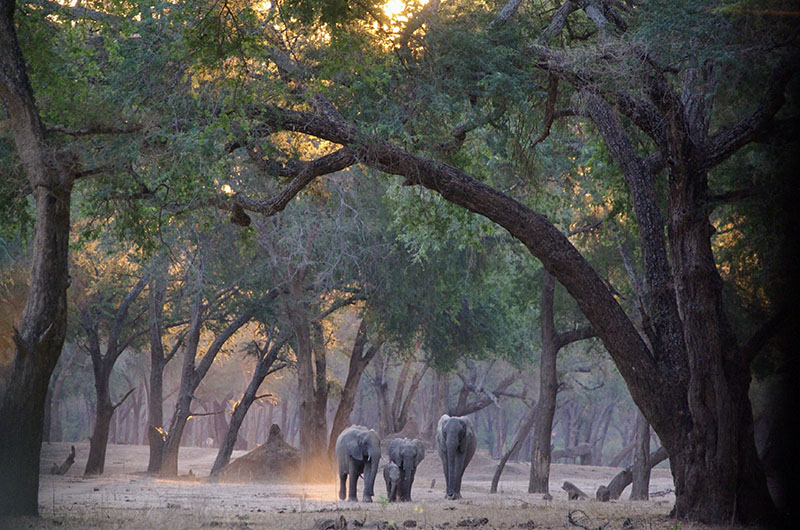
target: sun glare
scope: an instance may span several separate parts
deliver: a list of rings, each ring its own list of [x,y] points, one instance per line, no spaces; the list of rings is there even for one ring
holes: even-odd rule
[[[401,13],[405,10],[405,4],[404,0],[388,0],[383,9],[384,12],[387,16],[392,17]]]

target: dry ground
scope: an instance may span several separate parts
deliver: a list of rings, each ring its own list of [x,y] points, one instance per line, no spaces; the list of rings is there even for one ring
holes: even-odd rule
[[[390,524],[420,529],[447,529],[578,528],[567,522],[570,510],[581,509],[587,516],[578,522],[595,529],[607,523],[606,529],[711,529],[705,526],[687,524],[667,518],[675,497],[671,492],[641,503],[624,500],[601,503],[594,500],[570,501],[560,486],[567,479],[592,496],[599,485],[608,483],[619,470],[614,468],[554,464],[551,470],[551,502],[526,491],[529,466],[519,463],[507,464],[497,495],[489,495],[489,487],[496,463],[479,451],[465,473],[461,501],[444,500],[444,481],[440,462],[435,454],[429,453],[418,470],[411,503],[387,504],[382,476],[377,479],[373,504],[338,502],[334,479],[325,484],[212,484],[205,481],[217,450],[201,448],[181,448],[179,471],[181,478],[169,480],[147,476],[140,472],[147,467],[148,451],[146,446],[109,445],[104,476],[96,478],[82,478],[89,444],[76,444],[77,455],[75,464],[65,476],[47,475],[53,463],[60,463],[70,450],[68,443],[44,444],[42,451],[40,498],[40,518],[0,519],[0,528],[155,528],[171,530],[195,528],[312,529],[325,527],[324,520],[337,520],[343,515],[353,529],[354,521],[363,522],[365,528],[385,528]],[[674,488],[668,469],[655,469],[651,481],[651,492],[661,492]],[[627,499],[627,489],[621,499]]]

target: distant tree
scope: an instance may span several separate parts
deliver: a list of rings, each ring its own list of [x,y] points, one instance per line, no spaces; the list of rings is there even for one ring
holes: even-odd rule
[[[90,440],[90,449],[84,475],[95,475],[103,473],[110,426],[113,414],[135,389],[131,386],[116,403],[112,401],[113,393],[110,387],[111,374],[117,361],[125,350],[148,331],[143,324],[146,307],[136,303],[149,282],[148,271],[126,263],[127,259],[118,255],[106,255],[103,260],[103,248],[97,248],[72,255],[81,264],[73,269],[78,284],[76,300],[77,321],[82,331],[82,346],[88,352],[92,362],[96,400],[94,425]]]

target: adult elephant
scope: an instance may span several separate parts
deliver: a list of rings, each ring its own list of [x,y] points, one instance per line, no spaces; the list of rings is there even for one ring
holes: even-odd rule
[[[446,484],[446,498],[455,500],[461,498],[460,490],[463,473],[473,456],[477,446],[477,439],[473,423],[468,417],[451,417],[445,413],[440,419],[437,426],[436,439],[439,455],[442,461]]]
[[[396,464],[400,470],[400,478],[398,492],[398,497],[400,501],[411,501],[411,490],[417,466],[424,459],[425,453],[425,449],[423,444],[419,439],[397,438],[390,442],[388,449],[390,461]]]
[[[353,425],[342,431],[337,440],[335,448],[338,463],[340,484],[339,496],[340,500],[345,500],[346,482],[350,478],[348,500],[353,502],[357,501],[357,486],[358,478],[363,472],[364,480],[364,488],[361,502],[371,502],[374,494],[374,484],[378,471],[381,456],[380,439],[375,431],[363,426]]]

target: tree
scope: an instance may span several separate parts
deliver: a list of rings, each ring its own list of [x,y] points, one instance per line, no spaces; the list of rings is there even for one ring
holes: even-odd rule
[[[39,461],[45,400],[50,377],[60,354],[67,328],[68,250],[72,185],[81,170],[67,154],[54,149],[45,138],[45,131],[28,77],[24,59],[17,38],[14,20],[16,1],[2,0],[0,7],[0,94],[9,117],[17,153],[21,160],[36,203],[36,212],[31,259],[31,272],[26,305],[14,334],[15,351],[13,364],[0,407],[0,475],[17,478],[13,481],[4,480],[0,486],[0,515],[36,515],[38,511]]]
[[[545,270],[542,276],[541,322],[542,346],[540,376],[540,393],[533,426],[533,439],[530,476],[528,492],[533,493],[549,493],[549,473],[551,454],[551,437],[553,418],[556,406],[556,395],[558,388],[556,361],[558,351],[568,344],[595,336],[594,330],[590,327],[577,328],[567,332],[556,332],[553,309],[555,282],[553,276]]]
[[[230,256],[231,248],[223,244],[224,235],[217,233],[215,238],[210,234],[198,235],[197,250],[198,263],[191,271],[194,287],[191,297],[190,317],[182,352],[182,365],[180,386],[174,412],[165,436],[160,473],[166,475],[176,475],[178,467],[178,453],[186,423],[193,414],[191,408],[195,392],[217,356],[230,338],[246,324],[266,305],[278,296],[279,290],[274,288],[264,293],[257,293],[251,300],[240,300],[232,304],[229,299],[236,290],[251,287],[243,276],[234,274],[228,265],[209,258],[226,255]],[[214,337],[198,358],[203,329],[213,323],[212,319],[221,321],[210,329]],[[212,280],[220,280],[216,275],[221,275],[224,283],[215,285]]]
[[[280,350],[287,344],[292,335],[288,330],[282,330],[276,338],[272,339],[273,328],[264,346],[255,345],[257,360],[253,375],[241,399],[235,404],[224,440],[220,443],[220,448],[209,475],[216,476],[228,464],[242,423],[251,405],[258,399],[265,396],[258,396],[257,392],[262,383],[267,376],[286,367],[288,363],[282,362],[277,363]]]
[[[380,349],[382,344],[368,343],[367,332],[367,319],[362,317],[353,345],[348,364],[348,369],[339,404],[332,425],[328,445],[328,452],[331,457],[334,453],[336,441],[339,435],[350,423],[350,418],[354,405],[359,383],[367,367]]]
[[[93,368],[96,398],[95,417],[93,431],[90,437],[90,448],[84,475],[94,475],[103,473],[109,434],[109,428],[113,414],[136,388],[132,387],[114,404],[110,385],[111,374],[118,359],[134,340],[147,332],[136,329],[136,322],[144,313],[144,308],[138,312],[135,303],[148,284],[149,278],[147,271],[141,271],[141,277],[130,287],[124,286],[122,291],[115,294],[113,285],[102,285],[104,278],[93,277],[85,271],[77,270],[77,275],[88,284],[84,287],[88,292],[77,302],[78,320],[85,336],[85,346],[90,356]],[[95,270],[104,266],[97,267],[98,256],[94,253],[83,258],[95,261]],[[117,264],[113,262],[115,257],[110,257],[105,266],[113,269]],[[112,271],[118,274],[123,271]]]
[[[249,115],[268,136],[277,130],[292,130],[339,145],[338,156],[405,179],[406,184],[428,188],[447,200],[491,219],[515,236],[572,295],[616,363],[638,405],[667,448],[676,485],[675,516],[708,522],[764,520],[775,515],[752,438],[752,412],[747,394],[752,360],[779,326],[785,324],[788,312],[776,309],[762,318],[763,327],[749,337],[736,338],[728,320],[720,275],[714,259],[709,209],[715,198],[725,199],[710,189],[709,172],[751,143],[773,137],[782,126],[793,130],[797,119],[776,117],[785,102],[784,92],[792,76],[792,53],[785,50],[791,39],[774,44],[766,88],[746,112],[718,96],[720,106],[709,105],[713,58],[704,65],[689,61],[668,66],[624,39],[631,22],[644,31],[659,32],[656,6],[644,15],[622,13],[611,5],[567,1],[556,13],[538,42],[527,42],[515,57],[570,88],[581,104],[558,115],[579,115],[592,122],[622,174],[633,206],[645,274],[646,343],[603,279],[561,231],[546,217],[460,168],[436,159],[434,148],[410,150],[367,130],[317,95],[310,98],[312,111],[263,104]],[[594,24],[600,51],[612,46],[615,52],[607,56],[590,49],[575,51],[590,58],[588,67],[548,44],[576,11]],[[217,203],[220,207],[271,213],[274,207],[240,193]],[[603,73],[624,66],[626,80],[637,92],[622,89]],[[656,181],[666,171],[666,216],[662,216]],[[726,25],[725,13],[706,18],[710,23]],[[650,154],[642,156],[636,149],[641,138]],[[729,112],[724,116],[711,111],[723,108]],[[713,433],[730,433],[721,439]]]

